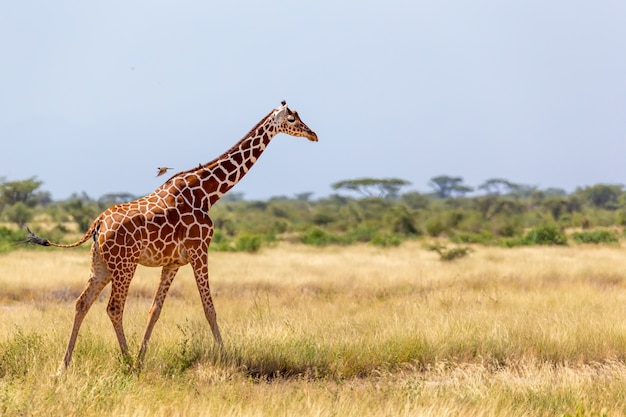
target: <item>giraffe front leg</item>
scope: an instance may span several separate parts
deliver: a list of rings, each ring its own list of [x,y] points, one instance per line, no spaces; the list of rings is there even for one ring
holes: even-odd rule
[[[208,269],[207,255],[205,252],[202,256],[198,256],[192,261],[192,265],[196,282],[200,295],[206,319],[209,323],[214,339],[218,346],[223,347],[222,339],[217,322],[216,313],[212,298],[209,284]]]
[[[158,287],[155,293],[151,309],[150,310],[148,323],[145,332],[142,344],[137,359],[137,368],[140,369],[142,368],[146,350],[154,326],[159,318],[162,307],[168,291],[179,268],[178,264],[163,267],[161,275],[161,279]]]

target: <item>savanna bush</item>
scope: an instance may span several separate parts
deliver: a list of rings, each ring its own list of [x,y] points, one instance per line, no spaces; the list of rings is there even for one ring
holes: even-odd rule
[[[598,230],[578,232],[571,235],[572,240],[578,243],[582,243],[603,244],[611,244],[618,243],[619,239],[617,235],[613,232],[609,230],[603,229],[598,229]]]
[[[555,224],[543,224],[532,229],[525,235],[521,241],[523,245],[567,245],[567,238],[563,231]]]
[[[392,234],[378,234],[373,236],[370,242],[372,245],[380,247],[391,247],[398,246],[402,243],[402,239],[396,235]]]
[[[229,240],[224,233],[216,231],[213,236],[210,248],[210,250],[228,252],[243,252],[254,253],[259,251],[264,243],[270,243],[276,240],[275,235],[273,234],[262,235],[250,233],[243,233],[235,238],[233,241]]]
[[[511,238],[522,234],[522,228],[520,225],[521,221],[519,217],[505,216],[499,216],[491,221],[491,227],[490,225],[491,232],[498,236],[502,237]]]
[[[308,245],[319,246],[323,246],[331,244],[341,244],[345,241],[339,236],[326,231],[318,227],[310,227],[303,232],[300,237],[300,242]]]
[[[0,227],[0,253],[7,252],[15,248],[17,242],[25,240],[25,233],[22,231],[11,230],[11,229],[4,227]]]
[[[349,241],[358,242],[370,242],[374,237],[378,235],[378,228],[371,226],[367,226],[359,226],[355,228],[348,233],[347,238]]]
[[[349,245],[355,243],[369,243],[376,246],[385,247],[397,246],[401,244],[403,240],[400,235],[392,233],[382,232],[376,228],[369,226],[360,226],[348,232],[335,234],[316,227],[311,227],[304,231],[300,236],[300,242],[308,245],[319,246],[324,246],[333,244],[338,245]]]
[[[464,243],[469,244],[473,243],[487,245],[493,244],[495,242],[495,238],[492,233],[486,231],[482,231],[477,233],[469,232],[460,232],[455,234],[451,236],[450,240],[455,243]]]
[[[442,220],[437,217],[431,217],[425,222],[424,227],[427,233],[432,237],[436,237],[442,234],[447,231],[447,226]]]
[[[444,245],[434,244],[426,247],[428,249],[434,251],[438,253],[441,261],[450,261],[464,257],[470,254],[471,249],[467,247],[463,247],[459,246],[451,248],[448,248]]]
[[[260,235],[244,233],[236,239],[235,244],[235,251],[242,251],[252,253],[258,252],[261,249],[262,239]]]
[[[233,251],[231,244],[225,233],[220,230],[215,230],[211,240],[211,244],[209,247],[210,250],[217,251]]]

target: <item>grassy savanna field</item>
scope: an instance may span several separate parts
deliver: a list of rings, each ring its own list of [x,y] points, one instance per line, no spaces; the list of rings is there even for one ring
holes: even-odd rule
[[[118,345],[106,312],[107,292],[93,305],[80,331],[71,369],[56,377],[73,320],[74,300],[87,282],[90,258],[87,251],[54,249],[20,250],[0,255],[0,415],[239,416],[330,416],[626,416],[626,255],[622,246],[523,247],[512,249],[476,246],[468,257],[442,263],[437,253],[424,249],[421,242],[406,242],[397,248],[384,248],[362,245],[317,248],[284,243],[255,254],[218,252],[210,253],[211,284],[226,348],[221,354],[214,346],[189,266],[180,269],[153,334],[142,373],[130,372],[121,361]],[[160,269],[140,267],[132,284],[125,314],[125,328],[133,353],[138,350]]]

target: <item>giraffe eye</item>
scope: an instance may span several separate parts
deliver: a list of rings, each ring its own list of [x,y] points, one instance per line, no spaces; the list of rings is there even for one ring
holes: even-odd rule
[[[295,121],[295,117],[292,115],[288,115],[287,118],[288,121],[292,123]]]

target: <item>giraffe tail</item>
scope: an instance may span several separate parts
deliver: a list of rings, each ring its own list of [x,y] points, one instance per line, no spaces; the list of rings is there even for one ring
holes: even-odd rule
[[[62,248],[70,248],[79,246],[86,242],[90,237],[94,236],[97,231],[99,227],[99,221],[95,221],[85,233],[81,239],[74,243],[70,244],[62,244],[51,242],[47,239],[38,236],[33,232],[26,226],[27,232],[26,241],[25,239],[24,243],[29,244],[33,244],[43,246],[50,246]]]
[[[44,246],[50,246],[50,241],[44,238],[39,237],[26,226],[27,234],[27,235],[26,239],[24,243],[30,244],[34,244]]]

